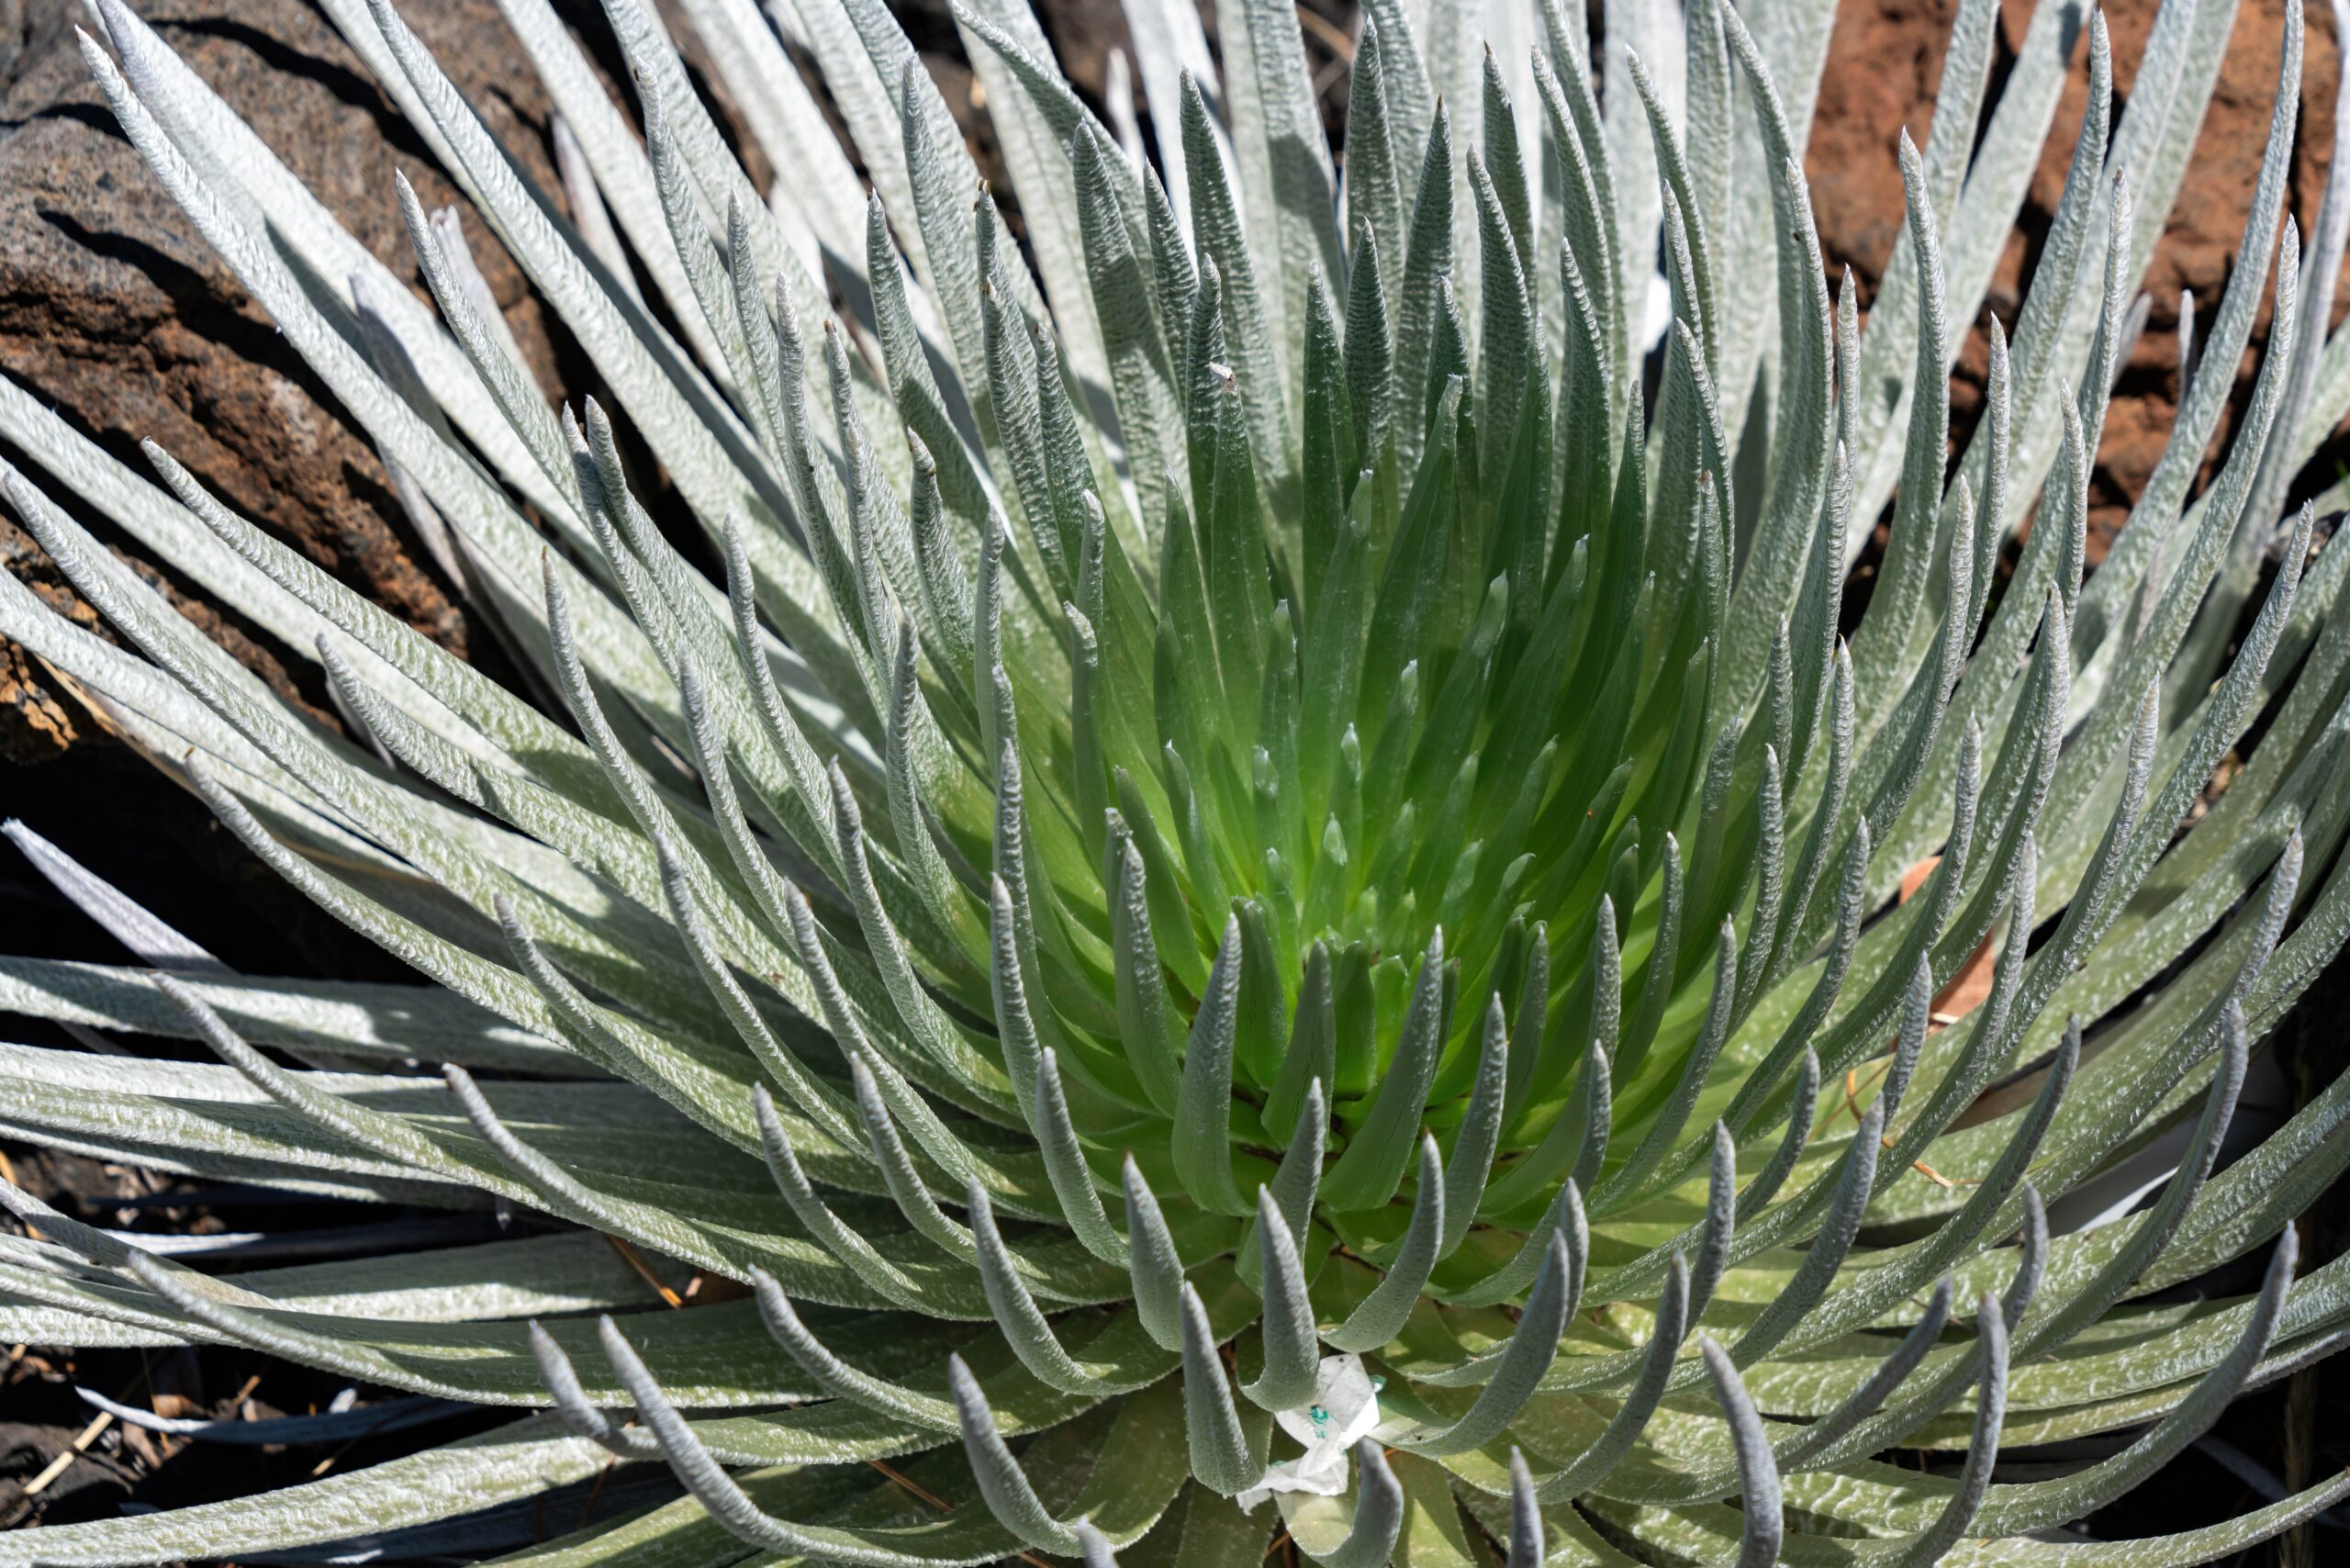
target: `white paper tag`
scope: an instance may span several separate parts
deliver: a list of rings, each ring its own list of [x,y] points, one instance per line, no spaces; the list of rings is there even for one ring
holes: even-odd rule
[[[1241,1493],[1237,1500],[1244,1511],[1253,1511],[1276,1492],[1334,1495],[1344,1493],[1348,1481],[1348,1457],[1351,1447],[1379,1426],[1378,1382],[1367,1373],[1358,1354],[1324,1357],[1317,1367],[1315,1394],[1304,1405],[1274,1413],[1280,1427],[1306,1448],[1299,1457],[1271,1464],[1259,1485]]]

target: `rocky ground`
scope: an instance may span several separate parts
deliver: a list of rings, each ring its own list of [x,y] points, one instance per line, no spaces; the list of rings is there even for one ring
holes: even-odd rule
[[[365,436],[299,364],[152,181],[102,106],[74,50],[75,0],[0,0],[0,364],[77,426],[134,463],[139,437],[158,439],[227,500],[449,649],[503,671],[503,655],[408,528]],[[229,843],[207,812],[131,755],[20,650],[0,640],[0,812],[20,816],[241,969],[388,976],[390,963],[322,918]],[[453,196],[319,10],[297,0],[133,0],[372,251],[408,281],[416,276],[392,194],[392,170],[406,170],[430,207]],[[2153,309],[2109,415],[2093,486],[2093,551],[2100,554],[2160,452],[2176,401],[2177,296],[2185,287],[2208,314],[2224,284],[2266,130],[2283,0],[2244,0],[2195,162],[2146,281]],[[1852,268],[1865,306],[1902,220],[1894,129],[1924,136],[1955,0],[1845,0],[1807,159],[1822,241],[1831,266]],[[133,1440],[101,1439],[38,1500],[15,1495],[88,1417],[61,1387],[67,1370],[33,1349],[0,1364],[0,1527],[43,1509],[51,1519],[227,1495],[263,1477]],[[402,8],[479,112],[532,174],[554,190],[547,106],[489,0],[436,0]],[[299,1410],[333,1392],[294,1378],[236,1394],[252,1368],[221,1352],[184,1359],[115,1352],[73,1371],[102,1388],[199,1410]],[[145,1178],[80,1162],[45,1160],[24,1173],[133,1226],[242,1228],[257,1218],[162,1201]],[[112,958],[104,939],[0,848],[0,951]],[[584,359],[467,213],[476,255],[534,371],[552,392],[589,389]],[[2291,207],[2306,230],[2316,215],[2340,67],[2329,10],[2312,6]],[[285,694],[333,721],[322,682],[228,606],[207,603],[126,550],[185,613]],[[2086,92],[2077,75],[2068,87],[2025,214],[1995,280],[1989,308],[2010,322],[2057,196]],[[1114,0],[1038,0],[1065,70],[1098,105],[1125,29]],[[994,157],[983,102],[957,50],[945,0],[892,0],[986,166]],[[1307,51],[1333,129],[1343,116],[1350,3],[1308,0]],[[2230,1419],[2238,1444],[2281,1468],[2280,1425],[2307,1428],[2322,1391],[2314,1383]],[[0,562],[65,612],[95,623],[28,537],[0,515]],[[2126,99],[2154,0],[2121,0],[2110,9],[2119,101]],[[2181,1472],[2208,1518],[2252,1505],[2248,1484],[2190,1456]],[[1962,357],[1953,418],[1963,428],[1979,404],[1980,336]],[[2006,0],[1999,71],[2030,15],[2030,0]],[[593,46],[605,36],[591,0],[558,0]],[[322,1456],[305,1452],[264,1464],[271,1484],[297,1479]],[[2319,454],[2303,487],[2333,480],[2340,442]],[[2339,1042],[2319,1030],[2304,1056],[2340,1061]],[[607,47],[597,57],[615,82],[619,62]]]
[[[2207,323],[2227,279],[2267,136],[2285,17],[2282,0],[2244,0],[2189,173],[2143,285],[2152,302],[2147,325],[2121,377],[2104,430],[2091,486],[2091,560],[2100,557],[2162,453],[2179,395],[2176,374],[2179,293],[2190,289]],[[1899,174],[1892,154],[1894,126],[1908,126],[1922,144],[1956,0],[1877,0],[1841,9],[1806,162],[1823,249],[1831,266],[1852,265],[1866,300],[1904,218]],[[2023,214],[1994,275],[1988,308],[2010,327],[2061,190],[2068,156],[2087,104],[2086,73],[2070,76]],[[2340,67],[2330,10],[2311,6],[2289,210],[2308,233],[2322,198]],[[2115,69],[2115,113],[2125,105],[2157,6],[2143,0],[2107,6]],[[1967,342],[1953,392],[1953,422],[1968,425],[1979,407],[1986,351],[1979,333]],[[2029,0],[2004,0],[1994,89],[2032,14]],[[2335,476],[2338,446],[2311,465],[2329,484]],[[2239,390],[2247,394],[2256,357],[2246,356]],[[2350,296],[2336,296],[2334,320],[2350,308]]]

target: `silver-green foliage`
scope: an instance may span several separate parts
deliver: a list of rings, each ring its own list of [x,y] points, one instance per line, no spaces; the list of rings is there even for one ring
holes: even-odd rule
[[[1352,71],[1343,176],[1325,140],[1288,0],[1224,0],[1219,79],[1189,0],[1126,0],[1156,154],[1094,120],[1018,0],[957,6],[1025,224],[1016,249],[929,76],[879,0],[685,0],[682,11],[781,183],[754,190],[645,0],[605,0],[638,97],[632,127],[545,0],[500,0],[558,111],[560,196],[532,186],[385,0],[323,0],[341,33],[594,363],[601,400],[553,410],[519,360],[453,221],[398,192],[437,315],[349,236],[144,23],[110,0],[87,62],[141,156],[381,452],[412,522],[526,668],[529,696],[487,680],[231,513],[151,445],[157,488],[0,380],[0,435],[94,513],[325,671],[356,742],[278,702],[13,468],[9,501],[123,643],[92,635],[0,576],[0,622],[308,896],[435,982],[417,989],[240,976],[18,829],[17,841],[156,970],[0,959],[0,1005],[68,1024],[201,1038],[222,1067],[0,1046],[0,1133],[162,1170],[458,1209],[499,1201],[552,1216],[547,1235],[218,1279],[6,1193],[28,1235],[0,1238],[0,1341],[246,1344],[391,1389],[553,1415],[249,1502],[0,1537],[0,1562],[124,1563],[302,1546],[461,1515],[629,1463],[669,1466],[688,1495],[519,1556],[528,1563],[962,1565],[1022,1553],[1218,1567],[1259,1560],[1275,1516],[1244,1511],[1328,1355],[1365,1355],[1385,1383],[1344,1495],[1278,1497],[1297,1547],[1335,1568],[1467,1562],[1466,1516],[1524,1562],[2191,1563],[2225,1556],[2333,1503],[2346,1478],[2195,1535],[2087,1548],[2033,1537],[2121,1495],[2197,1436],[2234,1392],[2322,1354],[2350,1323],[2350,1264],[2296,1277],[2290,1217],[2350,1160],[2344,1082],[2214,1175],[2246,1061],[2350,930],[2350,620],[2337,612],[2350,556],[2280,510],[2288,480],[2350,402],[2350,337],[2322,337],[2343,241],[2341,172],[2308,258],[2282,209],[2303,37],[2290,10],[2269,143],[2235,269],[2193,358],[2171,444],[2103,570],[2084,577],[2088,473],[2151,247],[2185,172],[2235,6],[2165,0],[2118,120],[2103,17],[2045,0],[1987,108],[1994,0],[1963,0],[1926,146],[1898,144],[1909,217],[1866,323],[1827,286],[1801,164],[1832,6],[1615,5],[1596,59],[1578,8],[1466,2],[1370,0]],[[2085,31],[2089,112],[2011,341],[1989,319],[1987,411],[1951,462],[1947,386]],[[2087,1229],[2089,1185],[2168,1135],[2177,1163],[2151,1206]],[[2190,497],[2266,292],[2275,306],[2255,392],[2212,481]],[[2138,1297],[2267,1248],[2256,1299],[2179,1306]],[[2072,1474],[2000,1481],[1999,1450],[2134,1428]],[[736,1290],[666,1310],[597,1233]],[[1845,577],[1882,513],[1890,535],[1849,644]],[[785,46],[813,61],[872,185],[869,200]],[[1989,996],[1955,1020],[1935,998],[1987,949]],[[632,491],[619,415],[666,481]],[[1954,1471],[1873,1459],[1893,1447],[1964,1451]],[[675,543],[698,527],[725,572],[710,581]],[[1645,330],[1658,253],[1672,321]]]

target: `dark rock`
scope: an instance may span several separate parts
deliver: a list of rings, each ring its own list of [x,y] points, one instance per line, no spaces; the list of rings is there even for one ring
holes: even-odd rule
[[[495,658],[495,650],[408,528],[365,435],[300,363],[123,139],[86,74],[73,33],[87,16],[73,0],[0,0],[0,364],[74,427],[143,474],[138,440],[155,438],[231,505],[453,653]],[[386,962],[238,851],[199,805],[109,739],[105,725],[21,648],[0,641],[0,759],[17,767],[5,792],[9,809],[241,965],[275,972],[386,973]],[[412,285],[417,274],[397,214],[392,172],[405,169],[430,207],[455,199],[418,140],[321,15],[298,0],[135,2],[139,10],[373,252]],[[547,106],[490,0],[439,0],[409,18],[497,134],[550,187]],[[83,519],[192,621],[287,698],[333,724],[331,704],[313,666],[228,606],[210,604],[93,513]],[[0,876],[0,933],[9,952],[47,952],[62,938],[86,956],[111,955],[9,857]],[[547,330],[521,274],[465,212],[477,260],[541,380],[557,387],[570,343]],[[0,565],[85,627],[98,621],[14,520],[0,517]]]
[[[73,29],[88,20],[80,0],[0,0],[0,366],[74,427],[143,475],[139,440],[154,438],[229,503],[427,636],[510,683],[511,666],[409,528],[371,444],[165,195],[113,121],[80,60]],[[202,806],[110,737],[104,723],[26,651],[0,639],[0,802],[241,969],[387,977],[400,967],[321,914],[234,844]],[[455,201],[478,264],[537,377],[554,395],[595,386],[579,348],[550,316],[320,11],[301,0],[129,0],[171,47],[242,117],[359,241],[424,297],[395,199],[394,170],[406,172],[429,208]],[[556,194],[548,100],[492,0],[434,0],[402,12],[490,129],[543,188]],[[308,651],[285,649],[231,606],[211,603],[86,509],[81,518],[173,605],[284,697],[330,726],[339,721]],[[0,853],[0,952],[120,957],[9,853]],[[108,634],[31,539],[0,508],[0,565],[84,626]],[[594,0],[555,0],[609,84],[625,80],[616,46]],[[688,71],[733,129],[692,37],[680,32]],[[771,173],[753,149],[745,167],[763,185]]]
[[[230,503],[427,635],[463,655],[483,639],[401,517],[372,446],[166,196],[106,111],[73,42],[79,9],[63,0],[28,0],[23,45],[0,93],[0,364],[74,426],[143,472],[136,442],[155,438]],[[295,0],[140,7],[162,36],[241,115],[362,241],[405,279],[416,276],[393,194],[393,169],[406,169],[431,207],[453,199],[421,147],[322,16]],[[411,20],[498,136],[552,185],[544,103],[488,0],[417,7]],[[534,369],[554,385],[557,353],[520,273],[466,214],[479,261]],[[328,707],[305,661],[285,656],[228,607],[198,612],[192,596],[173,599],[285,693]],[[21,656],[9,668],[19,689],[0,711],[0,746],[28,761],[92,727],[55,719],[25,690]],[[1,535],[11,567],[27,577],[39,552],[9,522]]]

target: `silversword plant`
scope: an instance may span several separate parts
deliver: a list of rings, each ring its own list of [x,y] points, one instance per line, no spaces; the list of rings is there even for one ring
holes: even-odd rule
[[[221,1066],[1,1046],[0,1133],[162,1171],[516,1216],[501,1240],[218,1276],[5,1192],[0,1342],[245,1345],[403,1395],[356,1414],[406,1421],[457,1402],[518,1413],[486,1433],[250,1500],[0,1536],[0,1563],[144,1563],[319,1546],[361,1552],[621,1468],[678,1491],[507,1560],[532,1563],[963,1565],[1013,1556],[1248,1568],[1280,1531],[1329,1568],[1548,1562],[2182,1565],[2225,1558],[2329,1506],[2345,1477],[2194,1534],[2081,1547],[2047,1538],[2154,1474],[2235,1396],[2332,1350],[2350,1324],[2350,1262],[2298,1274],[2290,1219],[2350,1163],[2348,1081],[2216,1170],[2247,1063],[2349,931],[2350,555],[2284,506],[2295,473],[2350,404],[2350,339],[2323,340],[2349,207],[2341,166],[2307,249],[2284,213],[2304,34],[2288,6],[2269,141],[2231,280],[2183,346],[2171,442],[2101,569],[2084,574],[2091,456],[2235,17],[2232,0],[2164,0],[2121,114],[2102,16],[2040,0],[1989,105],[1996,0],[1961,0],[1925,146],[1898,141],[1908,218],[1867,319],[1823,266],[1801,169],[1833,5],[1608,2],[1602,37],[1557,1],[1369,0],[1351,66],[1342,174],[1324,136],[1289,0],[1222,0],[1217,68],[1190,0],[1125,0],[1149,141],[1122,99],[1104,126],[1065,82],[1023,0],[957,6],[1021,207],[1015,243],[929,75],[879,0],[685,0],[679,8],[779,183],[754,188],[646,0],[604,0],[633,83],[632,124],[546,0],[500,1],[554,105],[559,191],[533,185],[385,0],[320,4],[593,364],[598,397],[554,408],[520,361],[454,220],[398,190],[429,304],[362,248],[121,0],[99,0],[87,64],[143,160],[380,452],[415,530],[517,653],[528,691],[495,685],[231,512],[158,447],[143,479],[0,381],[7,500],[119,642],[81,629],[0,575],[0,624],[305,895],[432,983],[300,983],[235,974],[20,827],[16,840],[142,962],[0,964],[0,1006],[70,1025],[200,1039]],[[325,669],[343,727],[279,703],[75,521],[114,528]],[[2087,73],[2085,126],[2012,333],[1978,312],[2069,73]],[[2155,1305],[2143,1298],[2248,1255],[2266,1274],[2252,1299]],[[1950,450],[1950,368],[1977,331],[1990,367],[1982,419]],[[2274,304],[2250,400],[2198,487],[2264,297]],[[2092,1462],[2000,1476],[2003,1450],[2106,1436]],[[840,145],[793,55],[811,62],[854,148]]]

